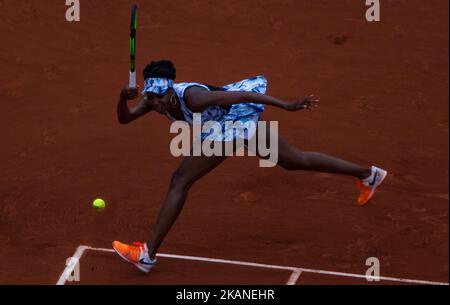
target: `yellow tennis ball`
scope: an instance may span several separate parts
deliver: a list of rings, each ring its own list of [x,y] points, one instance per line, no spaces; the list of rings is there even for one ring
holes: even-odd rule
[[[105,208],[106,204],[104,200],[99,198],[94,200],[92,205],[94,209],[101,210],[103,210]]]

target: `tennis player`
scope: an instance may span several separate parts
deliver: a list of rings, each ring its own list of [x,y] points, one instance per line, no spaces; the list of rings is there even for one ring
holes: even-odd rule
[[[153,111],[172,119],[193,123],[193,113],[201,113],[203,122],[212,120],[220,123],[224,131],[213,140],[218,141],[235,141],[239,138],[249,141],[256,134],[244,129],[227,130],[225,121],[258,123],[266,106],[277,107],[288,111],[317,110],[319,101],[312,95],[291,103],[266,95],[267,81],[262,75],[222,87],[218,87],[197,83],[174,83],[177,71],[171,61],[156,61],[150,63],[144,70],[145,85],[142,97],[136,106],[130,109],[127,102],[140,96],[139,89],[127,87],[121,91],[117,109],[119,123],[127,124]],[[161,209],[154,228],[147,242],[128,245],[117,241],[113,241],[113,248],[122,258],[147,274],[156,263],[156,254],[162,242],[179,215],[192,185],[222,163],[228,157],[224,156],[187,156],[172,175],[167,195]],[[374,166],[370,167],[360,166],[347,161],[318,152],[304,152],[290,145],[282,136],[278,134],[278,166],[290,171],[304,170],[345,175],[356,178],[361,192],[356,202],[361,206],[366,205],[387,176],[387,171]],[[208,135],[202,133],[201,138],[205,139]],[[267,130],[267,137],[270,137],[271,130]]]

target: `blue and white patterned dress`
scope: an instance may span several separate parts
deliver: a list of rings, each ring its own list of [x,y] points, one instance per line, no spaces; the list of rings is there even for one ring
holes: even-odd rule
[[[229,107],[213,106],[206,108],[201,114],[202,125],[209,121],[215,121],[219,123],[222,128],[222,133],[217,134],[209,133],[210,134],[202,133],[201,136],[202,140],[206,139],[216,141],[234,141],[236,138],[249,139],[255,134],[255,129],[249,128],[250,122],[257,124],[261,114],[264,110],[264,104],[248,103],[243,103],[239,104],[235,104]],[[248,79],[221,87],[226,91],[235,91],[252,92],[265,94],[267,89],[267,79],[263,76],[259,76]],[[188,108],[184,99],[185,91],[189,88],[195,86],[201,87],[209,91],[209,87],[203,84],[197,83],[177,83],[173,87],[180,101],[180,106],[186,122],[193,125],[193,112]],[[226,121],[235,123],[235,128],[230,128],[225,123]],[[175,120],[169,113],[166,114],[170,119]]]

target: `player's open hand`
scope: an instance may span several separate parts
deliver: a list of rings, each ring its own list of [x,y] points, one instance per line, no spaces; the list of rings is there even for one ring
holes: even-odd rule
[[[137,98],[139,95],[139,86],[135,88],[132,88],[127,86],[122,90],[120,95],[122,99],[128,100],[132,100]]]
[[[312,110],[310,111],[316,110],[319,106],[319,99],[317,99],[314,95],[310,95],[308,96],[303,98],[299,101],[293,102],[295,103],[290,103],[285,106],[286,110],[291,111],[297,111],[305,109]]]

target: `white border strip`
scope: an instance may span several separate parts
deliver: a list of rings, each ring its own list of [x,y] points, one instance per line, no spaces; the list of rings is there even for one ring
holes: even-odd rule
[[[295,285],[297,282],[299,278],[302,273],[303,272],[299,269],[297,269],[293,271],[287,283],[287,285]]]
[[[166,254],[157,254],[158,257],[195,261],[201,261],[205,262],[227,264],[269,269],[286,270],[292,271],[291,275],[286,285],[295,285],[302,273],[322,274],[336,276],[367,279],[365,275],[356,274],[312,269],[284,266],[264,264],[249,262],[202,257]],[[433,285],[449,285],[449,283],[409,279],[389,277],[379,277],[380,280],[384,281],[399,282],[412,284]],[[80,245],[72,257],[80,260],[86,250],[105,252],[114,252],[114,249],[96,248]],[[63,285],[66,283],[66,279],[70,276],[74,269],[75,265],[68,265],[63,271],[56,285]]]

